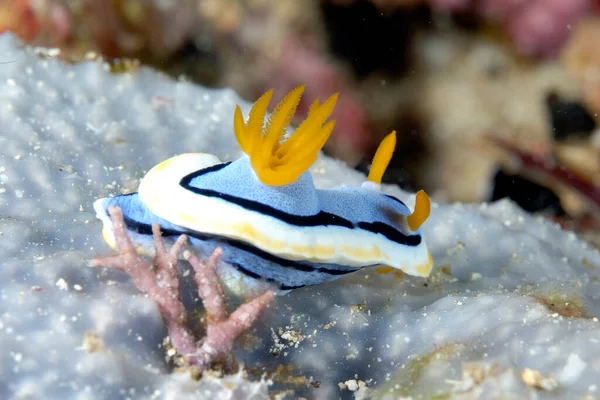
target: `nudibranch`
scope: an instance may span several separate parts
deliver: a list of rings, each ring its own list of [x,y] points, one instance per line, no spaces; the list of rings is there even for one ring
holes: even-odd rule
[[[395,147],[395,131],[384,139],[376,152],[367,181],[359,188],[316,189],[309,169],[334,128],[335,121],[328,121],[338,97],[334,94],[324,102],[314,101],[305,120],[291,134],[286,131],[304,90],[302,86],[291,91],[277,106],[265,123],[265,115],[272,96],[271,90],[255,101],[246,122],[238,105],[233,118],[235,137],[244,155],[232,162],[223,162],[213,155],[202,153],[188,153],[171,158],[152,168],[142,180],[136,193],[97,200],[94,204],[97,215],[104,223],[103,236],[111,246],[115,247],[111,218],[108,213],[108,207],[121,207],[130,238],[140,250],[152,251],[152,224],[158,224],[165,238],[187,234],[191,248],[200,254],[210,254],[217,248],[221,248],[223,265],[218,271],[225,286],[240,295],[253,297],[269,289],[281,294],[290,290],[333,280],[364,267],[382,265],[398,269],[410,275],[425,277],[429,275],[433,262],[419,229],[430,213],[429,199],[423,190],[417,193],[415,206],[412,212],[403,202],[380,191],[381,180]]]

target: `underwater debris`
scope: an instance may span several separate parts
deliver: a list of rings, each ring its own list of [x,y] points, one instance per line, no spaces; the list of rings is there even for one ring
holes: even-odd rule
[[[597,183],[600,170],[600,163],[599,150],[586,144],[578,147],[582,150],[575,152],[578,157],[571,157],[572,144],[556,144],[552,155],[544,156],[536,155],[520,149],[508,141],[495,138],[491,140],[500,148],[507,152],[512,160],[511,167],[516,169],[516,175],[525,177],[551,191],[547,196],[545,202],[555,193],[561,204],[550,204],[556,213],[551,217],[564,229],[579,233],[582,238],[596,247],[600,247],[600,238],[598,234],[600,227],[600,188]],[[576,164],[571,162],[573,158],[577,160]],[[587,157],[581,157],[582,151]],[[538,196],[543,192],[537,192]]]
[[[552,124],[552,133],[555,140],[562,141],[575,138],[582,139],[588,138],[592,134],[596,127],[596,123],[593,117],[583,105],[577,101],[567,100],[563,99],[555,93],[551,93],[547,98],[546,102],[550,113]]]
[[[490,138],[490,140],[509,153],[517,162],[519,168],[522,173],[532,177],[535,180],[548,187],[553,187],[559,184],[564,185],[574,190],[588,200],[596,212],[600,211],[600,189],[595,182],[586,180],[581,176],[567,169],[563,166],[557,164],[556,159],[550,156],[542,157],[527,152],[520,149],[510,142],[499,138]]]

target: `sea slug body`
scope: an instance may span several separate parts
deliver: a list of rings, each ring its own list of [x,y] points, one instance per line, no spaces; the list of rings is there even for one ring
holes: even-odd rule
[[[121,207],[128,233],[137,248],[152,253],[152,224],[159,224],[164,237],[175,238],[183,234],[188,236],[192,250],[197,254],[210,255],[216,248],[221,248],[223,265],[218,268],[219,276],[228,289],[244,297],[254,297],[269,290],[282,294],[294,289],[330,281],[368,266],[385,265],[412,275],[429,276],[433,262],[419,228],[429,215],[429,200],[425,192],[419,191],[413,213],[401,200],[379,191],[380,181],[395,148],[395,132],[387,136],[376,153],[369,178],[361,188],[316,189],[309,169],[334,127],[335,121],[327,121],[335,105],[337,94],[321,104],[317,99],[312,105],[305,121],[290,135],[285,131],[303,92],[302,86],[291,91],[279,104],[265,123],[265,114],[273,92],[268,92],[255,103],[246,122],[238,106],[234,116],[235,137],[245,154],[235,161],[224,163],[213,155],[202,153],[188,153],[171,158],[152,168],[142,180],[137,193],[96,200],[94,204],[97,215],[104,223],[103,236],[111,246],[116,247],[108,207]]]

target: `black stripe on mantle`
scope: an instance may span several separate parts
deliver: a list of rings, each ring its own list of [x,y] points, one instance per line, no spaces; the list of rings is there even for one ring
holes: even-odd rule
[[[160,227],[162,235],[165,237],[179,236],[184,234],[202,241],[212,240],[216,240],[242,251],[250,253],[267,261],[275,264],[283,268],[288,268],[303,272],[317,272],[333,276],[340,276],[357,271],[362,267],[348,267],[345,270],[341,265],[339,269],[335,269],[302,263],[278,257],[246,243],[216,235],[210,235],[191,230],[184,229],[179,230]],[[303,287],[306,285],[294,286],[286,285],[271,278],[267,278],[238,264],[229,262],[240,272],[254,279],[260,279],[275,283],[279,285],[281,290],[290,290]],[[124,222],[127,228],[143,235],[152,235],[152,228],[150,224],[134,220],[128,217],[124,216]]]
[[[322,211],[316,214],[307,216],[303,216],[287,213],[268,205],[256,201],[250,200],[208,189],[204,189],[191,186],[191,181],[196,178],[206,174],[218,171],[231,163],[218,164],[196,171],[185,176],[181,179],[180,184],[183,188],[197,194],[208,197],[215,197],[255,212],[273,217],[290,225],[301,227],[336,226],[352,229],[357,228],[377,234],[380,234],[392,241],[399,244],[413,247],[418,246],[422,240],[420,235],[406,235],[397,229],[387,224],[380,222],[359,222],[356,224],[346,219],[335,214]],[[391,196],[385,195],[394,199],[403,204],[401,201]]]

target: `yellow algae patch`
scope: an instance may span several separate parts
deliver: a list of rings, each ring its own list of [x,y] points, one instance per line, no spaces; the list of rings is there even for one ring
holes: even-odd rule
[[[403,368],[399,368],[397,372],[392,376],[386,379],[387,382],[374,389],[370,398],[378,399],[385,398],[409,398],[412,394],[415,398],[432,399],[439,400],[452,398],[451,394],[442,392],[420,394],[415,393],[417,388],[422,387],[424,382],[428,382],[427,378],[432,376],[437,371],[453,362],[467,347],[463,344],[459,342],[455,342],[442,345],[435,346],[435,349],[427,353],[419,354],[409,360]]]
[[[551,313],[555,313],[565,318],[591,318],[584,299],[577,295],[575,291],[568,287],[562,287],[558,285],[553,285],[543,288],[532,287],[524,290],[524,294],[532,297],[538,302],[546,307]]]
[[[374,270],[379,274],[387,274],[395,270],[396,269],[390,266],[382,266],[384,267],[379,267]]]

